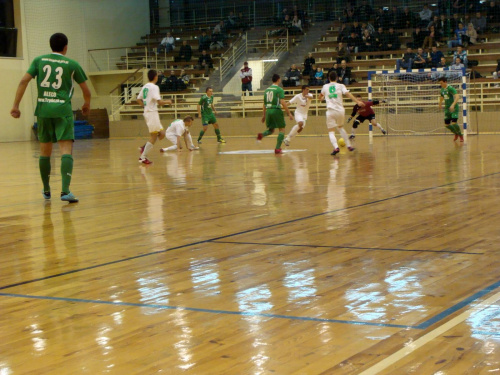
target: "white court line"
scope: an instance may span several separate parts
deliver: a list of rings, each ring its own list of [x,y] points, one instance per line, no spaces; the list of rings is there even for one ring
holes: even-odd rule
[[[437,337],[466,320],[472,315],[491,306],[492,304],[500,299],[500,292],[480,303],[432,331],[421,337],[407,346],[394,353],[380,362],[359,374],[360,375],[372,375],[377,374],[418,349]]]
[[[274,150],[270,149],[272,150],[243,150],[235,151],[219,152],[219,154],[230,155],[241,155],[262,154],[274,154]],[[296,150],[292,149],[289,149],[281,151],[285,154],[292,152],[301,152],[306,151],[308,150],[302,149],[298,149]]]

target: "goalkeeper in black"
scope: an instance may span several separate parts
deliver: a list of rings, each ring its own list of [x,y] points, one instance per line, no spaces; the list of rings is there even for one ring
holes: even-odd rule
[[[381,103],[385,103],[385,99],[381,101],[377,100],[371,101],[362,101],[365,105],[364,107],[360,107],[357,103],[353,108],[351,115],[346,123],[349,123],[356,114],[358,114],[352,126],[352,130],[349,139],[355,139],[355,131],[359,125],[365,121],[365,120],[369,120],[374,127],[378,127],[383,135],[387,134],[386,130],[384,130],[380,124],[376,121],[375,117],[375,113],[372,107]],[[361,95],[356,95],[357,99],[358,97],[361,101]]]

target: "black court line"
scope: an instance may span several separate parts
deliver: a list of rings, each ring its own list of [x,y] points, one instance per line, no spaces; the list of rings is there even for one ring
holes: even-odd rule
[[[296,247],[319,248],[344,249],[362,250],[375,251],[389,251],[412,252],[419,252],[442,253],[460,254],[475,255],[484,255],[484,253],[472,252],[465,252],[446,250],[439,250],[417,249],[388,248],[373,248],[367,247],[345,246],[321,245],[295,244],[273,243],[242,242],[236,241],[225,241],[213,240],[212,243],[234,244],[251,245],[273,246]]]
[[[3,290],[18,286],[23,285],[67,275],[111,265],[149,256],[156,255],[179,249],[212,242],[244,234],[255,232],[261,230],[305,220],[322,216],[337,212],[364,207],[384,202],[391,200],[405,197],[437,189],[462,183],[499,175],[500,171],[481,176],[458,181],[432,187],[426,188],[373,201],[328,211],[299,218],[255,228],[242,231],[231,234],[200,241],[153,252],[130,257],[91,266],[64,272],[52,275],[7,285],[0,287],[0,290]]]

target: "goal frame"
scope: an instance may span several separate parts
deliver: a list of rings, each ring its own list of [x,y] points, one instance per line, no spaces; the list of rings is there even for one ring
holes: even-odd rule
[[[368,71],[368,100],[372,102],[372,75],[397,74],[402,73],[409,74],[414,73],[437,72],[444,72],[448,71],[459,72],[459,70],[452,70],[448,68],[428,68],[424,69],[417,69],[395,70],[384,70]],[[467,85],[467,78],[466,69],[462,67],[461,71],[462,85],[462,111],[463,117],[462,122],[464,138],[468,137],[467,136],[468,124],[467,120],[468,106],[467,96],[468,98]],[[373,136],[373,127],[370,121],[369,128],[369,134],[370,140]]]

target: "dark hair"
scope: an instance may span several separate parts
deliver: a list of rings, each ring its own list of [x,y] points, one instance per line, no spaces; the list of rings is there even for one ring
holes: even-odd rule
[[[363,97],[359,94],[357,94],[356,97],[361,98]]]
[[[152,69],[148,71],[148,77],[149,81],[153,81],[154,79],[157,75],[157,71]]]
[[[309,86],[309,85],[302,85],[302,91],[310,87]]]
[[[50,38],[50,46],[53,52],[62,52],[64,49],[68,44],[68,39],[66,35],[62,33],[54,33]]]
[[[444,76],[443,76],[439,78],[438,81],[443,82],[447,82],[447,78]]]
[[[194,121],[194,118],[191,116],[190,115],[186,116],[183,120],[184,122],[188,121],[190,122]]]
[[[209,87],[206,88],[206,92],[209,92],[207,91],[213,88],[209,86]]]
[[[280,79],[280,75],[276,74],[273,74],[272,78],[272,82],[274,83],[278,81]]]
[[[337,79],[337,73],[334,71],[330,71],[328,75],[329,81],[331,82],[335,82]]]

